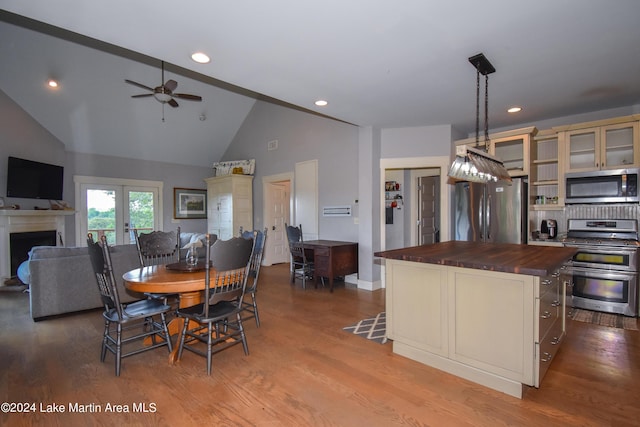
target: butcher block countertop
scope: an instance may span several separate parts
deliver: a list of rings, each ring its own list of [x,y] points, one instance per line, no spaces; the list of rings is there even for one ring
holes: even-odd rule
[[[577,252],[577,248],[527,245],[500,243],[488,243],[461,241],[448,241],[434,244],[377,252],[375,256],[384,258],[484,270],[538,276],[544,277],[550,275]]]

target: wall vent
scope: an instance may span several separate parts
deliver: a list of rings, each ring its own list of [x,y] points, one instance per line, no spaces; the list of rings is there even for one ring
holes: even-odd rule
[[[352,215],[352,209],[350,205],[345,205],[343,206],[329,206],[323,207],[323,217],[348,217]]]

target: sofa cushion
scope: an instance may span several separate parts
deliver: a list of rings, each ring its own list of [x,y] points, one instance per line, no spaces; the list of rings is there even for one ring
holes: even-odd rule
[[[197,248],[198,257],[203,259],[206,255],[204,244],[206,233],[190,233],[192,232],[184,233],[180,232],[180,259],[183,260],[185,259],[189,244],[199,241],[203,244]],[[211,235],[214,237],[216,235]]]

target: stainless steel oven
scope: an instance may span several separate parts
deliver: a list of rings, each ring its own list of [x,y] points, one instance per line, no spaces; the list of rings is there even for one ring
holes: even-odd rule
[[[567,237],[564,242],[565,246],[579,248],[567,272],[571,275],[572,295],[571,300],[573,307],[605,312],[616,313],[634,317],[639,315],[638,266],[638,229],[637,220],[569,220]]]
[[[574,266],[569,269],[572,279],[572,303],[573,307],[605,312],[616,313],[634,317],[638,315],[638,296],[637,291],[638,275],[634,272],[622,272],[578,267]]]

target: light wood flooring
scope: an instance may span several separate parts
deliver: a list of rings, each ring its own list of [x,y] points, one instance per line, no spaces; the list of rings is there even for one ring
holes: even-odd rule
[[[165,348],[124,359],[121,377],[116,378],[111,354],[103,364],[99,360],[102,325],[100,309],[33,323],[28,313],[28,295],[16,292],[0,292],[0,402],[34,403],[38,410],[34,413],[0,413],[0,425],[7,426],[182,426],[468,426],[640,426],[640,333],[573,322],[569,336],[551,366],[540,389],[527,389],[522,401],[393,354],[391,342],[381,345],[341,331],[344,327],[384,310],[384,290],[370,292],[339,284],[332,295],[327,288],[292,286],[289,282],[287,264],[262,268],[259,297],[263,325],[258,329],[252,319],[246,323],[250,355],[245,357],[239,345],[214,356],[212,376],[206,376],[205,359],[187,352],[176,366],[170,366]],[[142,404],[151,412],[106,413],[109,404],[132,410]],[[78,404],[102,412],[70,413],[69,406]],[[54,403],[65,409],[64,413],[40,413]]]

